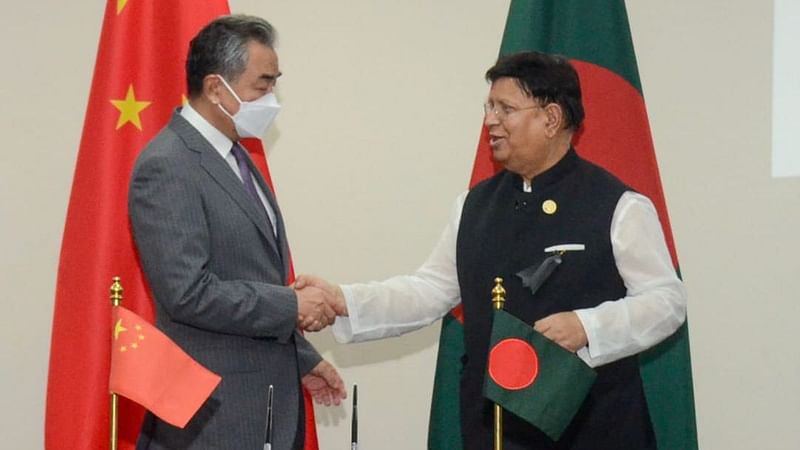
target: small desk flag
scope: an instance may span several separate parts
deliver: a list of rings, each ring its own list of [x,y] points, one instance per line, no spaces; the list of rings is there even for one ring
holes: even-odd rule
[[[530,326],[503,310],[495,310],[484,390],[484,396],[538,428],[554,440],[558,440],[584,401],[596,377],[596,373],[577,356],[537,332]]]
[[[210,371],[195,361],[163,333],[140,317],[124,307],[119,306],[114,308],[112,329],[112,351],[109,389],[140,404],[164,421],[182,429],[212,393],[221,380],[220,376]]]

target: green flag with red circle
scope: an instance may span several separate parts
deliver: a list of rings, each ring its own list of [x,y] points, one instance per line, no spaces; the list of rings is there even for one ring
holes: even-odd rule
[[[537,332],[530,326],[503,310],[495,310],[484,389],[486,397],[539,429],[555,441],[559,439],[583,403],[596,378],[596,373],[577,356]]]

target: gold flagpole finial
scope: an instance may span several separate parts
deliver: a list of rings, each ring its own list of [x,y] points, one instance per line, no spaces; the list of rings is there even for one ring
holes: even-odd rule
[[[506,291],[503,286],[503,278],[499,277],[494,278],[495,286],[491,291],[492,295],[492,301],[494,305],[495,309],[503,309],[506,298]]]
[[[112,278],[112,284],[110,288],[110,299],[113,306],[118,306],[122,303],[123,295],[124,290],[120,281],[120,276],[116,276]]]

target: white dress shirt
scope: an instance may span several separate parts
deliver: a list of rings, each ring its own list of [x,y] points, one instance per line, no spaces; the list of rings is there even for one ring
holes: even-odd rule
[[[233,145],[232,141],[210,123],[187,103],[180,111],[180,115],[190,123],[214,148],[225,160],[239,179],[243,180],[236,160],[231,150]],[[266,210],[272,226],[273,234],[277,237],[276,216],[274,211],[257,181],[253,180],[256,189],[260,200]]]
[[[685,320],[687,296],[684,285],[675,272],[655,208],[647,197],[628,191],[621,196],[615,209],[610,230],[612,247],[616,265],[627,290],[625,298],[608,299],[596,307],[576,310],[588,338],[588,345],[576,353],[592,368],[647,350],[672,334]],[[461,214],[467,192],[457,197],[450,221],[428,259],[414,274],[394,277],[384,281],[342,286],[348,309],[349,317],[338,317],[332,329],[338,342],[357,342],[399,335],[424,327],[442,317],[461,301],[456,266],[456,243]]]

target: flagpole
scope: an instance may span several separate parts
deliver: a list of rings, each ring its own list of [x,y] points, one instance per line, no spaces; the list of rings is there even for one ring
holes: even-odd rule
[[[494,405],[494,450],[503,450],[503,410],[501,406],[496,403]],[[503,286],[503,279],[499,277],[494,278],[495,286],[492,290],[492,301],[495,310],[502,310],[505,302],[506,291]]]
[[[116,393],[111,392],[110,437],[110,450],[117,450],[118,446],[118,397]],[[110,288],[110,299],[113,307],[117,307],[122,303],[123,295],[123,288],[120,282],[120,277],[116,276],[112,278],[112,284]]]

